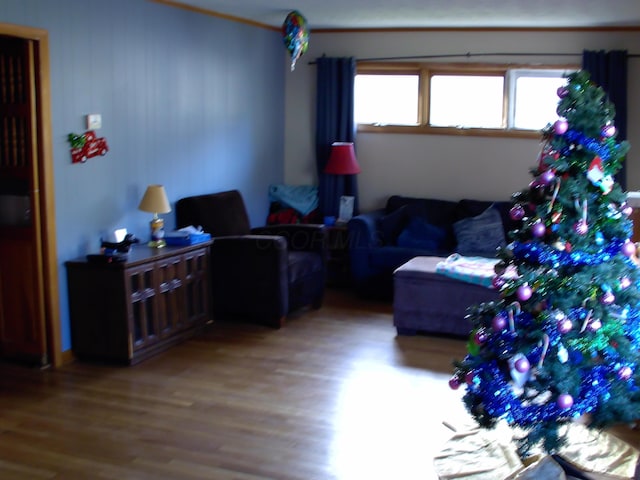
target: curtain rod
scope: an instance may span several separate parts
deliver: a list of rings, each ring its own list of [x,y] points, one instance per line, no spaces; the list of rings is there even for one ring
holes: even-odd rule
[[[468,52],[465,54],[450,54],[428,55],[404,56],[363,58],[355,60],[358,62],[375,61],[398,60],[423,59],[452,58],[466,58],[488,56],[569,56],[581,57],[583,53],[510,53],[499,52],[493,53],[474,53]],[[640,58],[640,54],[628,54],[626,58]],[[309,61],[308,65],[315,65],[318,61]]]

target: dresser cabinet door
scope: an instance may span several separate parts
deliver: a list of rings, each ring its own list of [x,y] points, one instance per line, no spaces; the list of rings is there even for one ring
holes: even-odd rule
[[[182,255],[165,259],[155,263],[156,278],[158,283],[156,288],[158,295],[157,295],[159,331],[161,338],[169,337],[179,330],[186,328],[185,309],[184,279],[185,275],[184,270],[184,263]]]
[[[210,320],[210,295],[208,278],[209,270],[209,259],[208,250],[196,250],[184,255],[185,275],[186,308],[187,316],[187,321],[190,325],[199,324],[201,325]]]
[[[127,270],[125,276],[127,287],[128,298],[130,299],[129,323],[130,333],[130,343],[133,350],[136,350],[147,347],[155,343],[159,340],[159,325],[157,312],[154,264],[149,264]]]

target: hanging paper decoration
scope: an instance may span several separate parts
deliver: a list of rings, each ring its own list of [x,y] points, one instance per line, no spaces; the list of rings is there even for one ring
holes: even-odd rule
[[[282,26],[283,41],[291,57],[291,71],[295,70],[295,65],[298,59],[307,51],[308,47],[309,32],[306,19],[299,12],[294,10],[288,14]]]
[[[68,136],[68,140],[71,145],[71,151],[72,163],[84,163],[88,159],[98,155],[105,156],[109,149],[106,138],[96,136],[95,132],[90,130],[81,135],[70,133]]]

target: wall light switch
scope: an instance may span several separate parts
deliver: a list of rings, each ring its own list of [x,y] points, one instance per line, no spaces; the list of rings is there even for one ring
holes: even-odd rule
[[[101,114],[90,114],[86,116],[87,128],[89,130],[95,130],[100,129],[102,125],[102,121]]]

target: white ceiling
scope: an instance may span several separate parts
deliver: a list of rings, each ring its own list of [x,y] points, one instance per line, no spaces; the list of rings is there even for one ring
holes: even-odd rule
[[[502,27],[611,27],[640,26],[640,0],[294,0],[172,0],[166,3],[181,3],[202,9],[279,28],[290,11],[297,10],[306,18],[310,29],[341,29],[383,28]]]

